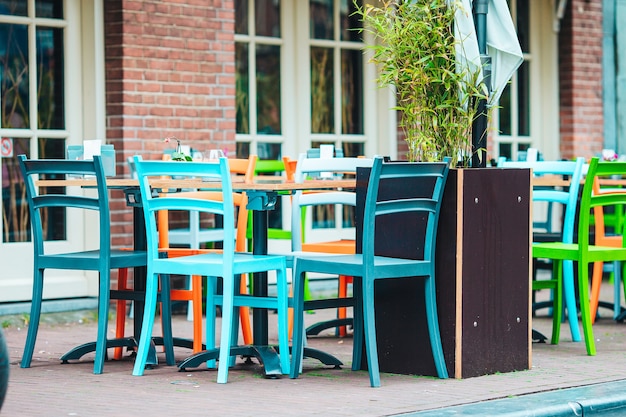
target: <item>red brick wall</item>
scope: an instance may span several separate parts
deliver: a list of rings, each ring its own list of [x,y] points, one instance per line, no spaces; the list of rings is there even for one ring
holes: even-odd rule
[[[234,39],[234,4],[232,0],[108,0],[103,2],[105,11],[106,118],[108,142],[114,144],[118,155],[118,173],[128,173],[128,168],[124,162],[128,156],[139,154],[152,159],[160,158],[164,149],[175,145],[161,142],[166,136],[176,136],[185,144],[201,151],[215,148],[235,150],[235,72]],[[132,231],[129,212],[122,200],[123,196],[118,192],[113,222],[114,245],[128,245],[131,241]]]
[[[562,21],[559,36],[560,113],[561,156],[565,158],[580,156],[590,157],[600,152],[603,146],[602,60],[602,0],[570,0],[567,5],[566,13]]]

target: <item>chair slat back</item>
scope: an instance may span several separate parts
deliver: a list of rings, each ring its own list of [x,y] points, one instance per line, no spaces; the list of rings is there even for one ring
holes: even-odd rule
[[[19,163],[26,187],[28,204],[33,236],[35,256],[44,254],[44,242],[46,238],[44,234],[44,210],[50,208],[70,208],[95,211],[99,211],[100,241],[100,248],[103,258],[108,257],[111,251],[109,200],[104,171],[100,156],[94,156],[93,160],[68,160],[50,159],[28,160],[25,155],[19,155]],[[74,187],[57,187],[49,193],[42,193],[34,182],[41,177],[60,176],[62,175],[79,176],[94,176],[96,180],[96,195],[88,195],[81,191],[77,194]]]
[[[530,168],[535,176],[551,175],[567,177],[570,181],[570,186],[562,189],[558,189],[551,187],[539,186],[533,187],[533,201],[540,202],[557,203],[563,206],[564,214],[562,232],[562,243],[573,243],[576,217],[577,212],[580,187],[584,171],[585,159],[580,157],[573,161],[547,161],[525,162],[517,162],[503,161],[499,162],[498,167],[505,168]]]
[[[362,239],[362,251],[365,264],[373,265],[375,251],[374,242],[376,241],[375,234],[382,232],[376,228],[376,217],[401,213],[422,213],[426,220],[424,242],[424,260],[430,261],[434,260],[436,237],[437,228],[445,184],[449,170],[449,162],[433,163],[389,162],[384,163],[382,157],[374,159],[369,179],[366,197],[363,224],[363,236],[369,237]],[[398,187],[392,198],[379,199],[380,184],[397,182],[401,181],[405,186]]]
[[[225,263],[232,259],[235,241],[234,206],[232,187],[232,181],[227,157],[214,162],[195,162],[143,161],[140,156],[134,156],[140,186],[142,202],[146,223],[148,250],[148,256],[154,259],[158,258],[159,239],[158,239],[156,219],[159,211],[168,210],[195,211],[205,213],[222,215],[224,228],[224,243]],[[202,178],[211,181],[219,181],[222,187],[221,198],[217,199],[206,199],[204,195],[198,195],[192,192],[184,192],[175,198],[171,195],[161,198],[159,193],[152,190],[149,182],[151,178],[159,178],[163,176],[171,176],[183,179],[188,178]]]
[[[599,183],[603,180],[622,179],[626,176],[626,162],[600,162],[598,158],[593,158],[590,163],[585,183],[582,194],[579,218],[579,223],[578,240],[580,249],[584,251],[589,244],[589,227],[591,223],[591,213],[594,208],[599,208],[614,207],[615,210],[623,210],[626,205],[626,190],[617,188],[603,189],[599,192],[594,192],[594,183]],[[626,230],[620,230],[616,233],[622,236]]]
[[[339,204],[349,206],[356,206],[356,193],[352,191],[322,191],[306,192],[298,191],[293,195],[292,202],[292,249],[296,251],[301,250],[302,238],[302,209],[306,207]],[[371,167],[373,160],[368,158],[331,158],[325,159],[317,157],[309,157],[305,154],[301,154],[296,165],[296,172],[294,178],[294,182],[304,182],[309,175],[316,175],[320,172],[324,172],[355,175],[358,167]]]

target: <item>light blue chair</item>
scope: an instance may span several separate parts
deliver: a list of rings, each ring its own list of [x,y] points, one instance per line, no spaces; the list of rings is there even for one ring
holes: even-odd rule
[[[435,281],[435,251],[437,227],[443,193],[449,167],[449,163],[405,163],[397,162],[383,163],[382,158],[375,158],[370,175],[364,209],[362,253],[351,255],[308,256],[304,255],[296,257],[294,279],[294,327],[290,377],[296,378],[299,374],[303,357],[303,301],[304,273],[312,272],[354,276],[354,337],[352,370],[360,370],[362,345],[364,336],[371,387],[380,387],[374,305],[374,282],[378,279],[412,277],[425,280],[425,303],[430,342],[437,371],[439,378],[448,378],[440,337],[436,304]],[[384,231],[376,228],[377,217],[398,213],[422,215],[425,219],[424,252],[422,259],[406,259],[376,256],[374,242]],[[401,181],[405,183],[424,185],[423,197],[415,197],[414,187],[404,187],[396,197],[383,201],[378,201],[380,182]],[[417,293],[415,303],[422,302]]]
[[[29,160],[23,155],[19,155],[19,162],[26,187],[29,211],[33,237],[34,257],[33,293],[27,339],[21,363],[21,368],[28,368],[31,362],[39,325],[44,281],[44,269],[99,271],[98,324],[94,370],[94,374],[101,374],[106,355],[108,318],[110,295],[110,270],[114,269],[146,266],[146,252],[111,249],[111,235],[109,201],[104,170],[100,156],[94,156],[94,160]],[[48,253],[45,249],[46,233],[42,216],[48,216],[51,210],[60,210],[68,208],[79,209],[85,211],[97,211],[99,215],[99,249],[68,253]],[[65,175],[81,176],[86,174],[96,178],[95,196],[89,196],[82,192],[73,194],[70,187],[57,187],[54,193],[40,193],[35,181],[39,178],[63,177]],[[166,324],[164,331],[169,330],[171,336],[171,330]],[[170,361],[173,363],[173,353]],[[74,211],[72,216],[78,215]]]
[[[500,160],[497,166],[503,168],[530,168],[535,176],[544,176],[548,175],[565,176],[570,180],[570,186],[562,189],[549,188],[542,186],[533,186],[533,201],[550,203],[563,206],[563,215],[561,243],[570,244],[574,242],[576,216],[578,209],[578,200],[581,181],[583,177],[585,160],[581,157],[573,161],[548,161],[526,162],[515,162]],[[566,259],[563,263],[563,288],[558,288],[553,295],[555,305],[562,292],[564,296],[565,306],[567,310],[572,338],[575,342],[582,341],[578,322],[577,305],[574,282],[574,269],[573,262]],[[551,280],[534,280],[532,290],[552,289],[557,281],[554,275]],[[560,319],[560,314],[553,314],[554,322],[551,343],[558,344],[560,324],[555,322]]]
[[[146,221],[148,255],[146,297],[144,320],[133,375],[143,375],[154,321],[157,297],[157,278],[160,274],[201,275],[208,277],[206,312],[206,344],[208,349],[215,347],[215,305],[222,305],[222,318],[217,383],[226,383],[231,359],[230,348],[237,345],[237,332],[240,306],[277,309],[278,313],[278,329],[281,372],[287,374],[289,367],[289,351],[287,331],[288,305],[288,295],[286,277],[286,259],[282,256],[265,256],[235,252],[235,212],[233,200],[232,183],[228,160],[220,157],[219,162],[201,162],[187,163],[183,162],[145,161],[138,155],[134,159],[140,186],[142,203]],[[196,211],[223,216],[224,241],[222,253],[208,253],[165,259],[159,256],[157,225],[155,215],[160,210]],[[172,175],[178,179],[199,178],[221,182],[222,197],[220,201],[197,198],[183,194],[178,198],[163,198],[153,195],[149,179]],[[266,272],[275,270],[277,275],[277,297],[257,297],[239,294],[239,275],[246,273]],[[216,294],[217,277],[223,277],[223,295]],[[212,359],[207,365],[214,368],[215,364]]]

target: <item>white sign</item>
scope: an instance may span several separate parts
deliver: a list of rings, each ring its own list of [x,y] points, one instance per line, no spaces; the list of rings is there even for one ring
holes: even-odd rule
[[[13,157],[13,140],[10,138],[1,138],[0,143],[0,156],[4,158],[9,158]]]

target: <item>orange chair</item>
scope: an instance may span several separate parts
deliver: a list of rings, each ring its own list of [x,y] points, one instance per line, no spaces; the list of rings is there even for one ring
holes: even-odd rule
[[[189,289],[171,289],[171,301],[191,301],[193,325],[193,353],[203,351],[202,337],[203,333],[202,324],[202,276],[192,276]],[[186,256],[213,251],[209,249],[185,248],[169,248],[169,220],[167,211],[160,211],[157,218],[159,233],[159,248],[170,257]],[[236,241],[236,251],[246,251],[246,239],[248,214],[247,205],[247,197],[245,193],[234,193],[234,202],[238,209]],[[253,155],[246,159],[229,159],[229,166],[232,174],[243,176],[244,182],[252,182],[257,158]],[[245,344],[252,344],[252,336],[249,307],[241,307],[240,312],[243,337]],[[117,300],[116,338],[123,338],[125,329],[126,300]],[[221,200],[221,192],[188,191],[181,193],[173,193],[171,197],[193,194],[197,197],[215,200]],[[128,275],[127,269],[120,269],[118,276],[118,290],[128,289],[127,279]],[[241,276],[241,293],[247,293],[247,276]],[[114,359],[120,359],[122,355],[122,347],[114,349]],[[169,155],[164,155],[163,159],[168,160]]]
[[[595,240],[595,246],[622,247],[624,238],[620,235],[607,235],[605,228],[605,219],[603,207],[598,206],[594,208]],[[600,291],[603,275],[604,262],[595,262],[593,268],[590,301],[590,312],[592,324],[595,323],[599,302]],[[620,282],[619,278],[621,274],[616,272],[614,278],[615,282],[614,297],[614,311],[615,319],[620,314]],[[593,193],[597,195],[603,193],[597,180],[593,183]],[[619,264],[618,262],[614,271],[618,272]],[[610,191],[615,193],[615,188]],[[626,277],[621,278],[626,279]]]

